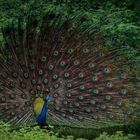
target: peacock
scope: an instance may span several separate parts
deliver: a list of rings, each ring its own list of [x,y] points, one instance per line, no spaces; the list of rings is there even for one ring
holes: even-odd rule
[[[24,124],[31,124],[37,122],[38,125],[53,124],[86,127],[100,126],[120,124],[139,119],[140,115],[138,112],[140,105],[140,83],[139,79],[131,74],[138,62],[127,60],[127,55],[131,53],[130,48],[127,46],[111,47],[106,45],[101,33],[92,26],[84,27],[85,22],[85,18],[81,16],[66,18],[65,19],[60,16],[49,13],[39,18],[29,15],[26,18],[20,17],[10,23],[6,26],[1,28],[4,40],[4,42],[0,48],[0,119],[8,123],[18,126]]]

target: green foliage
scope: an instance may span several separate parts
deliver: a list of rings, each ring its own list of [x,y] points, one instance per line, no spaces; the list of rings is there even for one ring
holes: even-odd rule
[[[5,123],[1,122],[0,123],[0,139],[3,140],[34,140],[74,140],[87,140],[83,138],[77,138],[75,139],[74,136],[62,136],[60,137],[58,133],[54,133],[53,131],[48,131],[44,129],[40,129],[37,125],[37,127],[23,127],[19,129],[15,130],[13,130],[11,126]],[[119,131],[114,134],[115,135],[110,135],[104,132],[97,138],[94,139],[97,140],[137,140],[135,136],[135,135],[130,134],[126,135],[124,135],[122,131]],[[78,134],[78,131],[77,132]]]
[[[119,46],[130,46],[133,48],[138,49],[140,42],[140,27],[133,22],[133,17],[135,17],[133,11],[130,10],[126,10],[114,7],[111,7],[107,9],[98,9],[97,11],[93,12],[88,12],[90,11],[85,12],[85,15],[90,19],[90,23],[95,29],[99,31],[104,39],[105,44],[108,45],[121,47]],[[89,24],[89,20],[87,20],[86,22],[87,26]]]
[[[25,127],[24,129],[24,127],[18,130],[12,130],[9,125],[6,124],[2,122],[0,122],[0,135],[1,133],[0,138],[2,140],[20,140],[18,139],[23,140],[44,140],[42,139],[46,140],[44,139],[51,140],[64,140],[64,138],[59,138],[58,139],[57,134],[53,133],[52,131],[48,132],[39,128],[40,127],[27,128]]]
[[[25,16],[29,14],[34,14],[39,16],[37,17],[43,17],[41,16],[49,12],[50,12],[63,15],[64,18],[67,18],[69,16],[75,16],[79,14],[83,15],[85,16],[83,24],[84,28],[86,27],[93,26],[100,32],[104,39],[106,45],[117,46],[119,47],[123,45],[124,46],[130,46],[136,50],[139,50],[140,38],[139,15],[140,11],[138,7],[139,3],[136,2],[136,0],[131,0],[117,1],[115,0],[107,1],[98,0],[100,1],[94,0],[41,0],[1,0],[0,3],[1,10],[0,11],[0,26],[4,26],[19,16],[21,17]],[[0,37],[0,40],[2,40],[2,37]]]
[[[106,133],[105,132],[100,135],[101,136],[95,139],[96,140],[136,140],[136,137],[134,135],[130,134],[129,134],[126,136],[124,135],[122,131],[119,131],[117,132],[113,135],[109,135]]]

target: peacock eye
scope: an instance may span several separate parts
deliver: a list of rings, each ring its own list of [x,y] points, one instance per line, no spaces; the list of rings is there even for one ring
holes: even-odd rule
[[[42,56],[41,60],[42,62],[46,62],[47,61],[47,57],[46,56]]]
[[[95,66],[94,65],[93,63],[88,63],[88,68],[91,69]]]
[[[84,118],[84,117],[80,115],[81,116],[78,116],[79,121],[80,120],[83,120]]]
[[[85,91],[85,86],[84,85],[80,85],[79,88],[79,90],[83,91],[84,89]]]
[[[23,66],[21,67],[25,66],[25,62],[22,58],[21,60],[18,61],[20,62],[18,62],[20,66]]]
[[[106,85],[106,87],[111,88],[112,88],[112,82],[107,82]]]
[[[31,56],[35,56],[36,54],[37,53],[33,50],[29,50],[29,55]]]
[[[57,80],[58,79],[58,75],[56,74],[55,73],[52,77],[53,80]]]
[[[31,106],[31,102],[29,101],[28,101],[24,103],[26,104],[24,105]]]
[[[123,101],[120,100],[116,101],[116,105],[120,107],[121,105],[122,107],[122,102]]]
[[[120,76],[121,79],[126,79],[126,73],[121,73]]]
[[[68,103],[65,99],[63,102],[64,105],[67,105]]]
[[[54,66],[53,65],[49,65],[48,68],[51,72],[54,68]]]
[[[7,72],[3,72],[1,75],[1,76],[3,79],[7,79],[8,77],[8,73]]]
[[[95,114],[93,114],[92,117],[92,119],[97,120],[98,118],[99,117]]]
[[[83,100],[85,98],[81,95],[79,96],[78,97],[79,100]]]
[[[9,98],[12,99],[16,99],[16,95],[17,94],[13,93],[9,95]]]
[[[37,85],[36,88],[39,92],[41,90],[41,86],[39,85]]]
[[[59,94],[58,93],[54,93],[53,97],[55,98],[58,97]]]
[[[9,110],[10,108],[9,104],[8,106],[7,104],[5,107],[5,110]]]
[[[90,104],[95,105],[96,103],[96,101],[94,100],[90,100]]]
[[[112,113],[111,112],[107,112],[107,118],[112,119],[114,117]]]
[[[27,79],[29,78],[29,73],[25,72],[26,73],[23,73],[24,78]]]
[[[109,67],[107,67],[103,69],[103,73],[107,74],[111,72],[109,71],[111,71]]]
[[[108,100],[108,102],[111,98],[111,96],[109,95],[105,95],[104,99],[105,97],[105,100]]]
[[[60,107],[56,106],[55,108],[58,112],[60,109]]]
[[[88,113],[92,112],[91,111],[87,106],[85,109],[84,107],[84,111]]]
[[[78,102],[74,102],[74,106],[77,107],[81,106],[80,105]]]
[[[98,79],[98,77],[96,76],[92,76],[91,80],[93,81],[97,81]]]
[[[84,76],[84,74],[82,72],[78,74],[78,78],[82,79]]]
[[[74,66],[76,66],[80,64],[81,63],[77,60],[76,59],[73,63]]]
[[[68,109],[69,114],[70,113],[73,113],[73,109]]]
[[[23,93],[21,96],[22,99],[27,99],[27,95]]]
[[[85,48],[83,49],[83,53],[85,53],[85,54],[89,52],[89,49]]]
[[[61,67],[63,67],[67,64],[66,63],[65,61],[61,61],[60,64]]]
[[[13,72],[12,75],[13,78],[18,78],[19,75],[18,72]]]
[[[9,84],[9,88],[15,88],[16,87],[16,83],[14,82],[10,82]]]
[[[53,85],[54,89],[58,89],[60,86],[60,84],[58,83]]]
[[[32,70],[36,69],[35,68],[35,65],[34,64],[30,64],[31,71]]]
[[[131,115],[132,114],[132,110],[130,108],[126,108],[124,111],[125,114],[127,115]]]
[[[106,55],[102,52],[100,52],[98,53],[99,57],[102,57]]]
[[[48,83],[48,79],[46,77],[43,81],[44,85],[47,85]]]
[[[26,109],[27,108],[23,107],[19,109],[22,111],[25,111]]]
[[[12,67],[13,65],[14,67],[14,63],[10,58],[8,61],[7,59],[7,64]]]
[[[67,53],[70,54],[74,53],[73,52],[73,49],[68,49]]]
[[[65,96],[69,98],[71,97],[71,93],[67,92],[69,93],[65,93]]]
[[[140,102],[138,100],[138,97],[134,96],[132,96],[131,99],[132,102],[136,103]]]
[[[106,110],[106,104],[105,106],[102,102],[102,104],[100,104],[100,108],[104,110],[105,108]]]
[[[98,89],[92,89],[91,88],[90,93],[94,95],[95,93],[95,95],[99,93]]]
[[[119,95],[126,95],[126,90],[127,89],[124,88],[120,89],[119,93],[121,94]]]
[[[72,88],[72,84],[71,83],[67,83],[65,84],[66,88]]]
[[[33,81],[31,81],[33,85],[34,85],[38,82],[34,79],[31,80]]]
[[[67,78],[71,75],[68,73],[64,73],[64,77]]]
[[[41,76],[43,75],[43,70],[41,69],[38,70],[38,75]]]
[[[67,114],[62,113],[62,115],[61,113],[62,117],[64,117],[65,119],[66,115]]]
[[[59,52],[58,51],[54,51],[53,53],[53,57],[54,55],[55,57],[59,55]]]

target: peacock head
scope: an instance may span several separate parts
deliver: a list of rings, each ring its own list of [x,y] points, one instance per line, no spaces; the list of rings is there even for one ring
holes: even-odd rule
[[[51,97],[48,95],[47,95],[45,100],[48,102],[52,101],[51,100]]]

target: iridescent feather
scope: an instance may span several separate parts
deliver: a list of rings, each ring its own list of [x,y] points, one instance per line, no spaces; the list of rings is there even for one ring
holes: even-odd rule
[[[15,23],[9,24],[9,26],[2,29],[2,32],[6,43],[0,49],[0,119],[15,125],[19,125],[25,123],[30,123],[35,122],[36,118],[34,112],[39,115],[43,106],[46,95],[51,95],[51,100],[47,105],[48,111],[47,124],[55,124],[75,126],[81,126],[85,127],[116,124],[122,124],[125,120],[130,121],[140,119],[140,115],[136,112],[138,107],[140,99],[139,82],[135,77],[130,77],[131,68],[129,71],[128,69],[134,61],[132,62],[126,60],[126,56],[129,48],[125,47],[113,47],[115,48],[104,47],[104,41],[99,32],[95,30],[92,26],[84,30],[80,18],[75,23],[73,19],[66,19],[62,22],[62,18],[48,15],[39,21],[35,18],[29,16],[25,21],[19,20]]]

